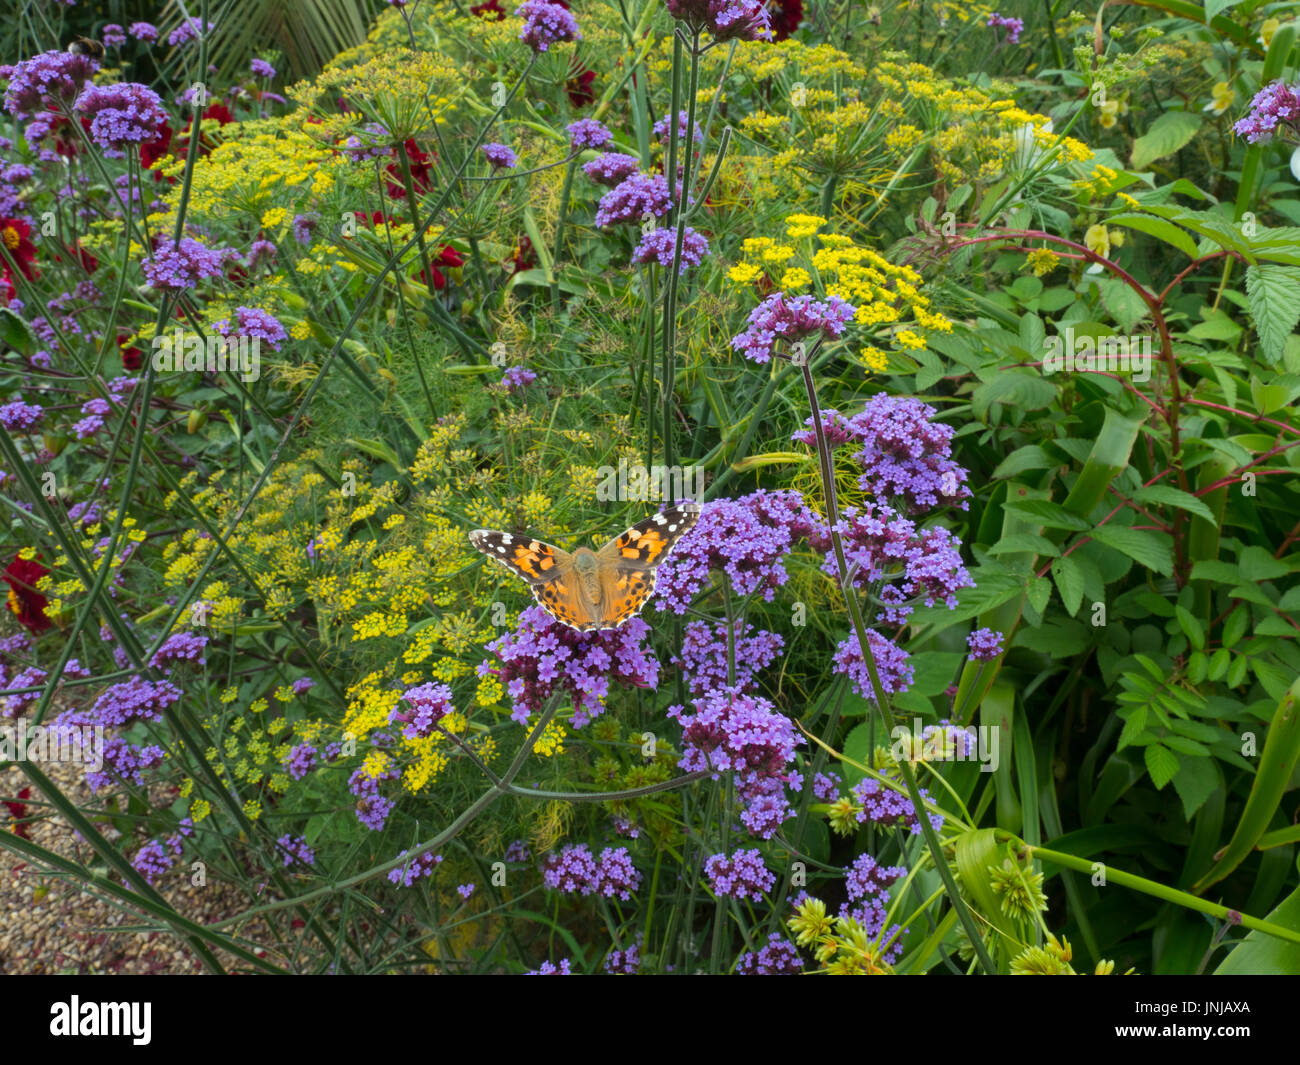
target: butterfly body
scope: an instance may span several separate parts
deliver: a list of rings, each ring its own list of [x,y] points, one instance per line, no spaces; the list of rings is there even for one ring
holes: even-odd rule
[[[597,551],[581,546],[571,553],[539,540],[491,530],[476,530],[469,535],[475,547],[526,581],[540,605],[555,619],[582,632],[616,628],[639,612],[654,590],[655,572],[679,538],[693,527],[699,515],[699,506],[691,502],[670,508],[635,525]]]

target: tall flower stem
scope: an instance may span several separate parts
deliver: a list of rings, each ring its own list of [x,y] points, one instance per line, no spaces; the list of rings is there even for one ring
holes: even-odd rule
[[[550,297],[552,308],[558,310],[559,298],[559,290],[558,271],[573,181],[579,157],[575,154],[570,160],[567,167],[561,194],[555,237],[551,268]]]
[[[840,584],[868,674],[875,703],[887,735],[892,733],[896,723],[870,647],[867,629],[859,601],[853,589],[839,524],[833,457],[826,435],[811,369],[806,360],[801,368],[812,417],[829,526]],[[927,811],[910,764],[905,759],[899,766],[919,825],[931,855],[932,861],[985,973],[994,974],[996,969],[968,907],[962,899]]]
[[[675,36],[671,110],[667,120],[669,149],[665,175],[671,205],[669,219],[675,227],[674,255],[665,284],[661,389],[662,429],[665,464],[672,468],[676,460],[673,432],[675,363],[677,331],[676,322],[682,251],[688,202],[690,198],[691,169],[699,79],[700,55],[700,31],[695,29],[690,42],[690,61],[687,109],[688,115],[682,157],[681,194],[676,194],[680,70],[684,57],[683,37],[679,33]]]
[[[427,289],[431,300],[436,298],[436,292],[425,236],[424,227],[420,225],[418,202],[416,197],[409,158],[404,142],[398,141],[397,150],[410,220],[416,236]]]

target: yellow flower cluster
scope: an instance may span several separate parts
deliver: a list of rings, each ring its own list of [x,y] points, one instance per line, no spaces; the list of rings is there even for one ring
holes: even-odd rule
[[[883,956],[892,944],[881,936],[872,937],[857,920],[847,917],[830,917],[822,900],[808,896],[796,909],[796,913],[787,923],[799,946],[810,950],[828,975],[889,975],[894,971]]]

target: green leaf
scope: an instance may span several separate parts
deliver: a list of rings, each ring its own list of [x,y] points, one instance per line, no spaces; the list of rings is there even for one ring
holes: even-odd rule
[[[16,350],[26,358],[36,350],[36,340],[27,323],[11,310],[5,308],[0,310],[0,344]]]
[[[1207,758],[1190,758],[1184,762],[1172,779],[1173,785],[1183,804],[1185,818],[1189,821],[1200,807],[1219,786],[1219,780],[1212,761]]]
[[[1057,388],[1051,381],[1038,374],[1011,371],[999,373],[989,381],[983,383],[977,387],[972,395],[972,410],[981,421],[986,417],[989,407],[996,403],[1010,405],[1027,410],[1048,408],[1056,398]]]
[[[1120,526],[1103,525],[1093,529],[1090,534],[1093,540],[1122,552],[1143,566],[1165,576],[1173,575],[1172,540],[1166,535]]]
[[[1168,748],[1158,744],[1154,744],[1144,748],[1144,758],[1147,769],[1155,786],[1159,790],[1169,783],[1180,769],[1180,762],[1177,756]]]
[[[1066,610],[1072,617],[1080,608],[1084,591],[1084,578],[1082,570],[1073,558],[1067,556],[1053,560],[1051,567],[1051,572]]]
[[[1300,975],[1300,944],[1289,942],[1253,929],[1230,952],[1224,960],[1214,971],[1214,975],[1286,975],[1293,976]],[[1300,931],[1300,889],[1297,889],[1266,916],[1267,922],[1295,931]]]
[[[1179,626],[1188,639],[1194,649],[1198,651],[1203,650],[1205,645],[1205,633],[1202,622],[1189,610],[1178,604],[1175,609]]]
[[[1259,582],[1287,576],[1291,571],[1290,567],[1276,558],[1264,548],[1252,544],[1241,551],[1238,562],[1241,579],[1251,582]]]
[[[1277,811],[1300,756],[1300,680],[1296,680],[1280,700],[1269,727],[1254,780],[1239,822],[1229,843],[1219,855],[1215,865],[1191,890],[1198,895],[1231,873],[1251,852],[1268,827]]]
[[[1018,500],[1004,503],[1004,508],[1021,517],[1032,520],[1043,526],[1074,531],[1082,531],[1088,529],[1089,525],[1087,521],[1067,511],[1061,504],[1046,500]]]
[[[1300,320],[1300,268],[1268,264],[1249,266],[1246,272],[1246,290],[1251,312],[1260,341],[1261,354],[1268,363],[1275,363],[1282,357],[1286,340]]]
[[[1010,478],[1028,470],[1047,469],[1062,465],[1039,445],[1026,445],[1013,452],[997,466],[992,475],[993,480]]]
[[[1226,584],[1237,584],[1241,578],[1236,566],[1230,563],[1218,560],[1203,560],[1195,563],[1191,575],[1193,580],[1206,580]]]
[[[1192,494],[1170,486],[1158,484],[1144,487],[1134,495],[1134,500],[1140,503],[1172,506],[1196,515],[1217,526],[1212,513],[1202,500]]]
[[[1107,224],[1123,226],[1151,235],[1175,247],[1192,259],[1198,258],[1196,244],[1185,231],[1167,220],[1144,214],[1122,214],[1106,219]]]
[[[1041,615],[1046,609],[1051,598],[1052,582],[1045,578],[1032,577],[1029,582],[1027,597],[1031,605]]]
[[[402,464],[400,459],[390,446],[380,441],[347,438],[345,442],[360,451],[388,463],[396,468],[401,469]]]
[[[1199,130],[1202,124],[1202,116],[1191,112],[1169,111],[1159,116],[1146,134],[1134,142],[1130,165],[1133,170],[1144,170],[1153,162],[1173,154],[1187,144]]]
[[[1004,537],[988,551],[990,555],[997,556],[1031,551],[1038,555],[1049,557],[1059,555],[1059,549],[1049,540],[1039,535],[1030,533],[1020,533]]]

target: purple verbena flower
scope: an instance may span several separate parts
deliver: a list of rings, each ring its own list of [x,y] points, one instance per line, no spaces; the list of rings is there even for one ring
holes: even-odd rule
[[[776,885],[776,875],[764,865],[760,852],[756,848],[736,850],[730,857],[724,853],[714,854],[705,861],[704,873],[715,896],[762,901],[764,894]]]
[[[649,175],[638,173],[627,178],[601,197],[595,217],[596,225],[602,229],[617,224],[640,224],[650,218],[661,218],[668,214],[672,206],[666,178],[662,174]]]
[[[568,41],[582,40],[582,36],[575,18],[567,9],[547,0],[527,0],[515,11],[515,15],[523,18],[524,24],[519,37],[536,52],[542,53],[547,52],[552,44]]]
[[[861,412],[847,419],[831,408],[822,412],[826,436],[833,446],[844,442],[861,445],[855,456],[864,469],[857,483],[863,491],[905,513],[913,513],[939,506],[956,506],[967,510],[972,493],[966,484],[969,473],[951,458],[951,444],[955,431],[951,426],[934,421],[935,409],[917,399],[880,393],[868,400]],[[792,440],[815,446],[815,433],[811,428],[794,434]]]
[[[427,683],[406,690],[401,698],[412,708],[404,714],[393,710],[389,721],[404,721],[403,735],[409,739],[421,738],[431,734],[434,726],[453,710],[451,689],[446,684]]]
[[[1288,140],[1300,139],[1300,83],[1288,86],[1283,80],[1279,79],[1263,87],[1252,99],[1248,114],[1233,125],[1234,132],[1243,137],[1251,144],[1267,143],[1282,130],[1289,134]]]
[[[160,667],[170,662],[188,661],[201,665],[207,664],[203,652],[209,640],[206,636],[183,631],[172,634],[163,642],[150,660],[150,666]]]
[[[736,40],[772,40],[771,18],[762,0],[667,0],[666,6],[673,17],[683,21],[694,30],[705,30],[717,41]]]
[[[506,145],[498,143],[483,144],[480,149],[494,170],[499,169],[513,169],[518,163],[518,155]]]
[[[5,104],[10,114],[19,119],[28,119],[46,108],[61,109],[72,105],[100,64],[91,57],[59,50],[42,53],[18,63],[9,69]]]
[[[632,262],[638,264],[656,262],[666,268],[671,268],[674,257],[676,230],[666,227],[645,231],[632,256]],[[684,274],[689,267],[697,266],[710,251],[707,239],[689,226],[684,228],[679,274]]]
[[[987,22],[987,27],[1004,29],[1008,32],[1005,38],[999,41],[999,46],[1006,44],[1015,44],[1019,42],[1020,35],[1024,28],[1023,20],[1015,17],[1005,17],[995,12],[990,15]]]
[[[285,868],[297,863],[307,866],[315,865],[315,852],[307,843],[305,837],[286,834],[277,839]]]
[[[736,975],[793,975],[803,972],[804,966],[796,946],[780,933],[769,933],[768,943],[756,952],[745,952],[739,958],[736,967]]]
[[[732,349],[761,364],[767,363],[776,353],[778,341],[794,344],[807,338],[831,339],[840,337],[856,312],[855,307],[836,296],[829,296],[824,303],[809,295],[788,298],[782,291],[769,296],[751,312],[746,330],[732,338]]]
[[[142,262],[142,270],[150,286],[164,291],[181,292],[194,288],[200,280],[222,277],[225,261],[235,254],[231,249],[210,249],[192,238],[185,237],[175,246],[165,242]]]
[[[565,128],[570,137],[571,151],[576,152],[589,149],[596,150],[603,149],[613,142],[613,136],[606,126],[595,120],[584,118],[570,124]]]
[[[241,306],[235,309],[236,327],[232,332],[230,319],[223,319],[214,324],[213,331],[229,339],[233,337],[245,337],[258,342],[265,342],[277,353],[287,338],[287,334],[280,322],[270,313],[260,309]]]
[[[681,110],[678,115],[677,134],[679,141],[685,141],[689,120],[689,113],[685,110]],[[653,125],[653,135],[666,141],[669,129],[669,116],[664,116]],[[703,134],[697,119],[693,132],[693,138],[696,143],[703,143]]]
[[[995,659],[1003,653],[1002,643],[1005,638],[1003,633],[987,628],[980,628],[972,632],[968,637],[968,646],[971,658],[977,661],[986,661]]]
[[[166,122],[168,117],[157,94],[144,85],[135,83],[120,83],[106,86],[88,85],[77,99],[75,109],[90,120],[90,134],[93,141],[103,149],[107,155],[121,157],[123,146],[136,145],[155,140],[159,130]]]
[[[530,607],[521,612],[517,631],[506,633],[486,646],[500,661],[494,669],[487,660],[478,667],[480,677],[494,671],[512,700],[512,717],[523,725],[556,691],[564,691],[574,702],[571,724],[578,729],[604,712],[611,678],[635,687],[654,688],[658,680],[659,663],[643,644],[651,629],[644,620],[634,617],[616,629],[583,632],[554,620],[542,607]]]
[[[583,165],[582,170],[591,179],[599,184],[614,188],[640,169],[640,161],[636,156],[620,153],[606,153]]]

